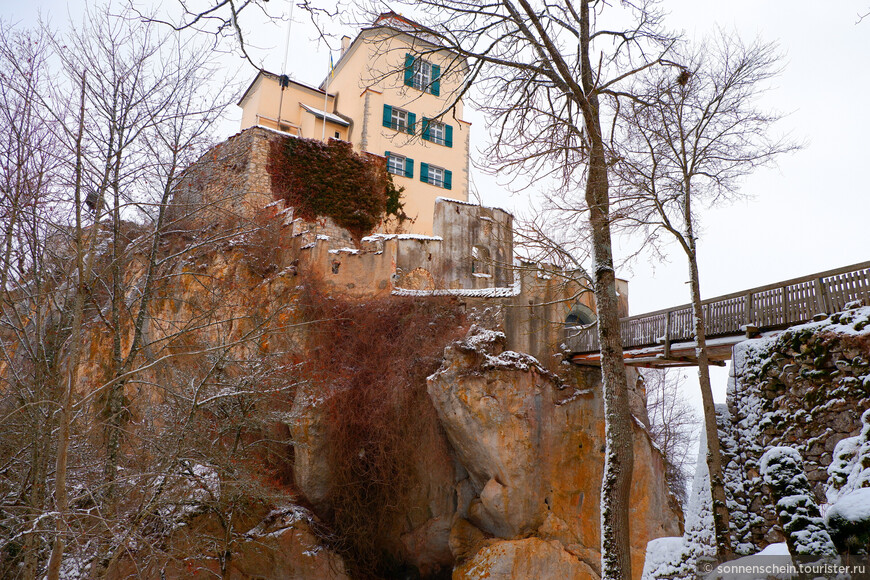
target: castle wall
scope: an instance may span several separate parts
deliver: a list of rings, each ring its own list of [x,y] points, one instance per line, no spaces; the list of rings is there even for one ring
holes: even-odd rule
[[[217,224],[233,224],[237,226],[250,221],[257,212],[272,201],[271,181],[266,170],[270,141],[281,136],[264,129],[256,129],[237,134],[212,148],[185,171],[173,194],[172,202],[166,214],[173,227],[193,230]]]
[[[824,505],[834,449],[840,440],[860,433],[862,412],[870,407],[870,329],[867,323],[870,309],[865,307],[835,314],[824,320],[790,328],[776,336],[748,340],[735,346],[732,377],[728,391],[728,410],[730,415],[721,426],[730,433],[723,439],[723,450],[726,454],[726,477],[732,500],[732,525],[738,545],[748,552],[782,539],[767,487],[763,484],[757,464],[766,448],[782,445],[792,447],[800,453],[817,502]]]
[[[273,242],[283,248],[279,268],[291,267],[321,279],[332,291],[358,298],[410,292],[449,293],[459,297],[479,313],[489,309],[491,324],[505,331],[510,349],[535,355],[548,369],[559,363],[555,355],[564,339],[566,318],[575,302],[595,310],[593,295],[576,281],[579,274],[533,264],[513,265],[513,217],[506,211],[444,198],[434,200],[434,236],[377,233],[364,238],[358,248],[349,233],[327,217],[305,222],[295,217],[293,208],[274,200],[268,166],[271,143],[288,137],[261,127],[250,128],[217,145],[188,170],[174,196],[171,212],[191,229],[213,227],[218,223],[237,227],[274,227],[272,220],[279,220],[280,238]],[[628,315],[626,281],[618,281],[620,316]]]
[[[434,274],[442,283],[444,288],[473,288],[506,287],[513,285],[513,238],[512,234],[513,218],[509,213],[497,208],[491,208],[440,198],[435,201],[433,233],[442,238],[442,260]]]

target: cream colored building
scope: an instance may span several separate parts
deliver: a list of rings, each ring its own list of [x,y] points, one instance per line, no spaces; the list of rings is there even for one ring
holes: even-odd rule
[[[242,129],[257,125],[280,130],[306,138],[336,138],[351,141],[356,150],[385,156],[396,185],[404,188],[405,211],[415,221],[404,229],[413,233],[432,235],[435,200],[440,196],[467,202],[468,188],[470,123],[463,120],[463,103],[457,96],[467,74],[467,65],[463,59],[426,38],[417,24],[394,13],[387,13],[378,17],[371,27],[363,29],[352,43],[348,37],[343,38],[342,53],[329,78],[317,88],[264,71],[258,74],[238,103],[243,108]]]

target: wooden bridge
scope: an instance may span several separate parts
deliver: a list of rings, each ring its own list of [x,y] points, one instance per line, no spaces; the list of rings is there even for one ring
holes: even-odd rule
[[[836,312],[857,301],[870,305],[870,261],[709,299],[702,302],[707,336],[708,351],[712,364],[724,365],[731,356],[731,347],[736,343],[763,332],[779,330]],[[696,365],[692,307],[687,304],[644,314],[626,317],[620,320],[626,365],[654,367]],[[593,326],[567,328],[566,341],[572,362],[583,365],[600,365],[597,327]]]

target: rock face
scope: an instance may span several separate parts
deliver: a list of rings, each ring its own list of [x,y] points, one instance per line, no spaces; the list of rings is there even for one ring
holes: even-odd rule
[[[455,491],[456,469],[442,432],[430,433],[427,444],[414,459],[414,467],[419,482],[406,502],[403,527],[400,531],[401,556],[424,574],[451,567],[454,559],[449,548],[450,529],[455,509]],[[294,473],[296,484],[317,513],[327,517],[333,508],[329,501],[333,478],[327,458],[329,442],[325,426],[327,402],[316,396],[317,386],[306,386],[298,391],[291,411],[289,424],[295,451]]]
[[[540,539],[524,544],[505,543],[501,551],[489,546],[474,557],[507,575],[506,570],[533,570],[542,561],[557,562],[553,546],[560,546],[583,564],[583,574],[599,570],[599,491],[603,465],[603,404],[597,380],[585,375],[589,389],[565,385],[529,356],[503,350],[504,337],[499,333],[472,328],[465,340],[447,348],[443,367],[429,379],[429,391],[452,447],[467,476],[457,483],[458,496],[456,517],[466,521],[462,527],[476,526],[484,536],[508,540],[534,536]],[[656,537],[679,534],[679,515],[671,509],[661,457],[652,447],[644,429],[638,424],[635,433],[635,467],[632,490],[632,557],[635,577],[640,577],[646,543]],[[534,558],[525,563],[527,554],[541,548],[540,561]],[[561,577],[587,577],[577,571]],[[472,568],[463,567],[466,578]],[[468,542],[455,542],[467,549]],[[497,577],[535,577],[518,575]]]
[[[590,567],[565,550],[558,541],[547,541],[536,538],[528,538],[523,540],[501,541],[485,547],[470,560],[455,570],[452,580],[473,580],[484,578],[495,580],[519,580],[526,579],[549,580],[592,580],[599,577]]]
[[[296,505],[274,510],[246,533],[233,546],[231,557],[226,565],[227,578],[237,580],[349,580],[344,564],[340,557],[325,547],[312,530],[312,515]],[[120,560],[118,566],[110,570],[107,576],[108,580],[119,580],[123,578],[159,579],[170,578],[184,578],[190,580],[203,580],[222,577],[221,563],[216,557],[203,557],[202,546],[194,534],[188,540],[187,549],[170,559],[148,561],[145,567],[141,561],[134,562],[124,558]]]

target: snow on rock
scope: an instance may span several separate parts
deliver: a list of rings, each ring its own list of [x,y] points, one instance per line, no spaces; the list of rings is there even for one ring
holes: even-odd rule
[[[641,580],[650,580],[656,578],[672,578],[683,577],[683,556],[686,550],[686,540],[682,537],[665,537],[652,540],[648,543]]]
[[[829,479],[826,494],[828,502],[832,504],[837,502],[840,496],[857,489],[870,487],[870,408],[861,416],[862,426],[861,434],[838,441],[833,453],[833,460],[827,471],[829,475]]]

